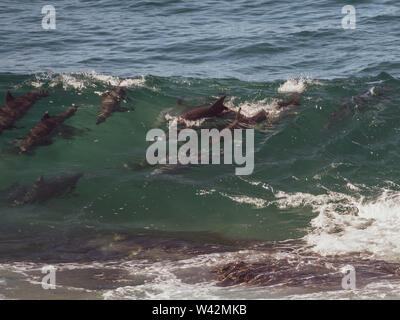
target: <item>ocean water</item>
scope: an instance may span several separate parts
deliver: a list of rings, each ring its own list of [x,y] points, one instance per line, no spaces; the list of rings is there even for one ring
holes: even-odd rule
[[[400,158],[400,54],[398,50],[400,5],[394,0],[351,1],[356,9],[356,29],[346,31],[341,25],[343,1],[290,1],[104,1],[56,1],[56,30],[42,30],[42,1],[2,1],[0,5],[0,96],[8,90],[16,97],[32,90],[47,89],[51,95],[39,101],[17,124],[17,129],[4,131],[0,136],[0,191],[16,183],[33,184],[38,178],[81,173],[85,174],[70,194],[43,203],[17,206],[3,198],[0,202],[0,297],[7,299],[51,299],[55,298],[102,299],[266,299],[271,298],[316,299],[400,299],[400,173],[398,169]],[[303,104],[272,125],[255,127],[255,169],[250,176],[235,176],[233,166],[204,165],[179,170],[136,166],[144,160],[147,146],[146,133],[152,128],[168,129],[167,121],[200,104],[206,104],[225,94],[227,107],[250,115],[261,109],[277,113],[276,102],[294,93],[301,94]],[[67,121],[73,135],[54,137],[52,145],[37,148],[33,154],[17,154],[11,150],[47,110],[52,114],[60,113],[73,104],[79,106],[76,115]],[[125,87],[131,101],[123,105],[133,108],[130,113],[116,113],[103,124],[96,126],[100,97],[111,85]],[[57,290],[43,290],[40,284],[41,267],[51,264],[57,268]],[[357,277],[357,289],[348,291],[341,288],[342,270],[345,265],[354,265]],[[352,111],[344,117],[330,117],[345,104]],[[229,273],[225,268],[239,263],[246,265]],[[255,278],[261,274],[265,281],[260,285]]]

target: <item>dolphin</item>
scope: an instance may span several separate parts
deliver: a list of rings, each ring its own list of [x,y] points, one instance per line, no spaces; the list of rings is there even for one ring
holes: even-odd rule
[[[231,116],[232,113],[237,115],[235,119],[228,127],[232,128],[241,124],[250,127],[254,126],[262,121],[269,120],[269,113],[264,110],[259,111],[257,114],[251,117],[245,117],[244,115],[238,114],[232,110],[223,105],[223,101],[227,97],[225,96],[221,98],[211,106],[206,108],[197,109],[188,112],[180,116],[181,119],[190,120],[196,120],[201,118],[220,117],[223,113],[224,117],[226,115]],[[300,98],[301,100],[301,96],[296,94],[291,96],[288,100],[285,100],[278,102],[277,109],[287,110],[297,106],[301,105]]]
[[[380,86],[373,86],[360,94],[351,97],[345,100],[340,107],[340,108],[332,112],[326,125],[325,124],[325,128],[329,128],[335,123],[343,120],[354,112],[359,111],[367,107],[368,102],[371,101],[374,96],[380,97],[383,93]]]
[[[279,101],[277,105],[277,109],[281,110],[278,116],[273,116],[268,112],[262,109],[254,115],[250,117],[247,117],[241,114],[241,108],[237,111],[235,120],[225,128],[231,129],[240,128],[251,128],[264,121],[266,121],[270,124],[276,123],[281,119],[291,114],[294,114],[289,112],[294,107],[302,105],[300,101],[301,96],[297,94],[292,94],[288,100]]]
[[[24,95],[17,98],[14,98],[8,90],[6,94],[5,104],[0,110],[0,136],[2,131],[7,129],[11,129],[15,128],[14,123],[23,117],[26,113],[34,104],[38,100],[49,95],[48,91],[44,90],[38,91],[32,91]]]
[[[30,130],[26,138],[22,142],[19,148],[23,152],[24,152],[38,145],[46,139],[50,138],[55,129],[60,125],[66,120],[74,115],[77,109],[77,106],[72,106],[63,113],[58,114],[54,116],[50,116],[48,111],[44,114],[40,121],[32,128]]]
[[[211,106],[197,109],[187,112],[180,116],[181,119],[188,120],[197,120],[203,118],[218,116],[224,111],[229,110],[226,106],[223,105],[224,100],[227,96],[224,96],[219,99],[213,104]]]
[[[48,179],[45,179],[42,175],[33,185],[27,186],[28,185],[13,184],[10,188],[0,191],[0,197],[9,201],[16,205],[20,205],[37,203],[41,204],[55,197],[59,197],[72,191],[76,186],[79,180],[83,176],[82,172],[77,174],[68,176],[59,176]]]
[[[278,102],[278,107],[279,109],[296,106],[300,106],[301,104],[300,99],[301,101],[301,95],[299,94],[292,94],[289,98],[289,99],[285,101],[285,100]]]
[[[241,108],[237,111],[235,120],[226,127],[226,128],[230,129],[245,128],[250,128],[255,126],[259,123],[264,122],[262,121],[268,120],[269,116],[269,113],[263,109],[261,110],[253,116],[249,117],[244,116],[241,112]]]
[[[102,96],[100,105],[102,105],[98,113],[98,119],[96,123],[98,125],[105,121],[107,118],[111,117],[114,112],[126,112],[132,110],[128,108],[124,108],[120,106],[121,101],[126,97],[126,92],[124,88],[120,87],[113,87],[107,92]]]

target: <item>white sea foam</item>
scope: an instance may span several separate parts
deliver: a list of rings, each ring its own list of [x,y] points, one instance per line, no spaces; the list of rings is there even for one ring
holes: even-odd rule
[[[140,87],[145,85],[146,81],[145,77],[143,76],[142,76],[138,78],[120,78],[115,76],[98,74],[94,73],[90,73],[88,74],[84,74],[87,76],[98,81],[109,84],[113,86],[128,87],[126,88],[135,87]]]
[[[268,205],[268,201],[265,200],[260,198],[253,197],[242,195],[235,196],[224,193],[220,193],[221,195],[230,199],[235,202],[242,204],[247,204],[251,205],[255,208],[259,208],[258,209],[266,207]]]
[[[312,293],[289,295],[284,297],[284,299],[291,300],[336,300],[367,300],[372,299],[376,300],[383,299],[399,299],[400,293],[400,281],[391,279],[393,280],[387,281],[381,281],[370,283],[360,289],[352,290],[341,290],[323,291]]]
[[[72,73],[51,73],[39,74],[35,76],[35,80],[31,81],[30,84],[32,87],[39,88],[44,86],[46,82],[50,88],[62,85],[63,89],[66,90],[71,88],[77,90],[82,90],[86,88],[96,88],[98,85],[94,82],[99,82],[105,85],[117,86],[129,88],[136,87],[146,87],[146,80],[145,76],[142,76],[134,78],[120,78],[115,76],[98,74],[94,72],[86,73],[88,72],[74,72]],[[102,91],[96,91],[97,94],[102,94]],[[148,88],[151,90],[157,90],[154,88]]]
[[[139,264],[125,263],[121,265],[133,274],[141,274],[154,277],[153,280],[137,286],[127,286],[108,291],[103,294],[104,299],[213,299],[246,298],[247,294],[241,294],[237,287],[229,288],[225,288],[217,287],[213,276],[210,277],[210,270],[216,266],[239,260],[249,262],[256,261],[266,255],[262,253],[250,250],[244,250],[232,253],[220,253],[200,255],[190,259],[175,261],[166,261],[149,264],[143,263]],[[200,276],[195,283],[184,277],[187,272]]]
[[[301,78],[295,79],[297,78],[293,78],[286,80],[283,84],[282,83],[278,89],[278,92],[283,93],[301,93],[305,91],[308,85],[314,84],[316,83],[312,80],[308,78]]]
[[[287,299],[347,299],[396,298],[400,297],[399,283],[394,281],[378,281],[352,291],[346,290],[334,290],[309,293],[299,293],[299,290],[292,290],[281,285],[264,287],[249,287],[245,285],[239,285],[228,287],[218,287],[213,271],[217,267],[230,263],[240,261],[251,263],[262,261],[272,256],[276,259],[296,259],[297,252],[280,251],[274,252],[255,250],[242,250],[235,252],[216,253],[200,255],[188,259],[178,260],[165,260],[153,262],[146,260],[135,260],[77,263],[65,263],[53,264],[57,271],[93,269],[98,270],[122,270],[129,273],[134,277],[144,278],[143,282],[137,285],[122,285],[114,289],[106,289],[97,292],[74,286],[57,285],[57,290],[67,290],[91,292],[97,296],[101,295],[104,299],[266,299],[283,297]],[[0,271],[15,272],[24,276],[25,280],[32,284],[40,286],[40,282],[42,275],[40,271],[44,263],[19,262],[17,263],[0,264]]]
[[[118,288],[100,292],[104,299],[225,299],[234,298],[239,299],[248,297],[247,293],[243,293],[239,287],[225,288],[216,286],[215,275],[210,271],[217,266],[236,261],[254,262],[266,256],[266,253],[250,250],[243,250],[236,252],[216,253],[200,255],[192,258],[175,261],[171,260],[165,260],[158,262],[150,262],[146,260],[114,261],[82,263],[63,263],[53,264],[57,271],[90,269],[107,270],[124,270],[134,276],[143,276],[146,280],[141,284],[133,286],[122,286]],[[25,280],[34,285],[40,285],[42,275],[40,271],[44,263],[18,262],[14,263],[0,264],[0,271],[14,272],[22,275]],[[76,287],[64,286],[57,284],[57,289],[80,290],[86,289]],[[250,290],[243,287],[245,291]],[[265,291],[262,295],[266,295]]]
[[[50,87],[54,87],[58,85],[61,82],[62,85],[64,90],[66,90],[70,88],[81,90],[88,87],[89,83],[84,79],[79,79],[74,76],[75,75],[69,74],[61,74],[49,84]],[[91,86],[95,86],[94,84]]]
[[[205,118],[197,119],[199,120],[189,120],[183,119],[179,116],[175,116],[171,115],[168,113],[166,113],[165,116],[165,120],[169,121],[169,127],[177,127],[178,123],[183,123],[185,127],[190,128],[196,128],[200,127],[203,122],[204,124]]]
[[[282,192],[277,193],[277,205],[282,208],[289,207],[296,207],[309,206],[319,215],[311,221],[311,227],[304,239],[311,247],[312,251],[322,255],[342,255],[356,253],[368,258],[381,259],[388,261],[400,261],[400,192],[383,189],[378,197],[373,200],[358,196],[354,196],[330,191],[322,195],[313,195],[305,193],[294,193],[290,194]],[[349,189],[353,190],[361,187],[352,185]]]
[[[360,195],[365,191],[371,192],[371,188],[361,184],[355,184],[348,181],[346,185],[348,191],[344,193],[331,191],[327,189],[325,193],[317,195],[302,192],[290,193],[275,190],[267,184],[259,181],[240,179],[255,187],[265,189],[267,199],[269,195],[275,196],[275,200],[268,200],[254,197],[247,194],[239,195],[219,194],[236,202],[251,205],[257,208],[265,208],[274,205],[280,209],[297,208],[308,208],[318,215],[311,222],[307,234],[303,239],[311,250],[316,253],[324,256],[345,255],[355,253],[367,258],[398,262],[400,261],[400,192],[392,189],[398,190],[399,186],[389,181],[385,182],[388,187],[373,190],[377,196],[367,198]]]
[[[260,187],[266,190],[271,190],[269,191],[274,192],[274,188],[270,185],[267,183],[259,181],[255,181],[247,180],[247,179],[240,176],[238,176],[239,179],[251,185],[256,186],[262,186]]]
[[[206,190],[200,189],[202,190],[198,190],[196,193],[196,195],[202,196],[207,195],[213,194],[216,190],[214,189]]]
[[[264,110],[270,113],[271,114],[279,114],[280,111],[277,108],[277,102],[278,101],[274,100],[265,99],[257,101],[246,101],[236,106],[234,105],[235,97],[234,97],[225,103],[225,105],[230,109],[236,112],[241,108],[241,113],[245,116],[249,117],[253,116],[262,110]]]
[[[32,81],[31,84],[34,88],[41,88],[44,84],[44,82],[36,81]]]

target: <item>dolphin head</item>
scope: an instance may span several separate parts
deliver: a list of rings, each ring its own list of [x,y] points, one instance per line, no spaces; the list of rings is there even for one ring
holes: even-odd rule
[[[122,87],[115,87],[111,89],[109,93],[111,96],[119,99],[124,98],[126,95],[126,90]]]

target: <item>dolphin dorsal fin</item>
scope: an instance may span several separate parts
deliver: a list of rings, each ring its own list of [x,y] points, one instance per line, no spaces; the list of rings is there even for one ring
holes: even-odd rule
[[[6,103],[8,103],[15,99],[11,94],[10,91],[8,91],[6,92],[6,96],[5,100],[6,98]]]
[[[239,121],[241,117],[241,106],[237,112],[236,117],[236,119],[234,120]]]
[[[41,119],[41,121],[43,121],[50,118],[50,116],[49,111],[46,111],[43,115]]]
[[[225,96],[222,97],[215,102],[211,107],[211,109],[224,109],[224,104],[223,106],[224,99],[227,97]]]
[[[44,178],[45,177],[41,176],[36,180],[35,185],[39,185],[43,183],[44,182]]]

